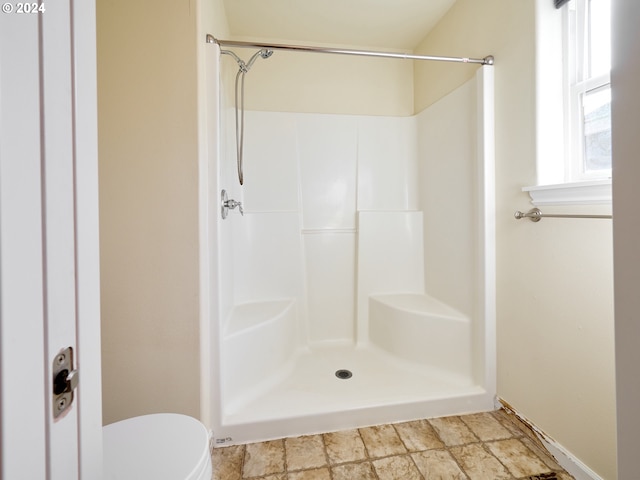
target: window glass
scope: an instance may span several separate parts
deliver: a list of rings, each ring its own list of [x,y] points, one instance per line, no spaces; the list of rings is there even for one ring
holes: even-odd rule
[[[583,169],[586,174],[596,174],[605,172],[611,169],[611,156],[612,152],[611,143],[611,90],[608,85],[603,87],[586,92],[583,96],[584,138],[584,162]]]
[[[611,169],[611,92],[610,83],[611,53],[611,0],[573,0],[566,6],[568,13],[566,27],[569,33],[569,42],[567,53],[567,59],[569,67],[567,81],[569,85],[567,108],[567,120],[568,136],[571,140],[567,180],[576,181],[609,177]]]

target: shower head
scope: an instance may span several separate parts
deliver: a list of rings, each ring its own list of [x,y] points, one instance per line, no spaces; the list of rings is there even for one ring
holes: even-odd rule
[[[243,60],[230,50],[220,50],[221,55],[228,55],[232,56],[240,68],[240,72],[247,73],[251,67],[258,57],[268,58],[273,55],[273,51],[266,48],[261,49],[263,50],[259,50],[245,63]]]
[[[265,59],[269,58],[273,54],[273,50],[269,49],[261,49],[252,56],[246,63],[236,55],[233,51],[229,50],[221,50],[220,53],[229,55],[233,57],[236,61],[240,69],[240,72],[247,73],[255,61],[259,56]]]
[[[265,49],[261,49],[253,55],[250,59],[246,64],[246,70],[248,71],[258,57],[265,59],[269,58],[273,53],[273,50]]]

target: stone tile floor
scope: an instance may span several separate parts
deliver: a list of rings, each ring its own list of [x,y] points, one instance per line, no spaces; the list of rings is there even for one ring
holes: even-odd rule
[[[531,431],[514,416],[501,410],[493,412],[413,421],[405,423],[382,425],[351,430],[219,448],[213,450],[213,480],[430,480],[434,479],[451,480],[459,479],[470,480],[569,480],[573,478],[560,467]]]

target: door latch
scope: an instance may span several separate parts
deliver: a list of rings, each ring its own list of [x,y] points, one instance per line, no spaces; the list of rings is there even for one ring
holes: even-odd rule
[[[74,391],[78,384],[79,379],[77,370],[73,368],[73,350],[70,346],[59,352],[54,358],[52,366],[52,388],[53,392],[52,399],[53,414],[55,419],[70,407],[74,399]]]

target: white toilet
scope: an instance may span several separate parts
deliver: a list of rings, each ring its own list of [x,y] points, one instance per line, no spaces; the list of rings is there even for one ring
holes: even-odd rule
[[[123,420],[103,427],[104,480],[139,480],[143,479],[164,480],[211,480],[212,470],[209,442],[209,435],[203,424],[189,416],[177,414],[152,414]]]

